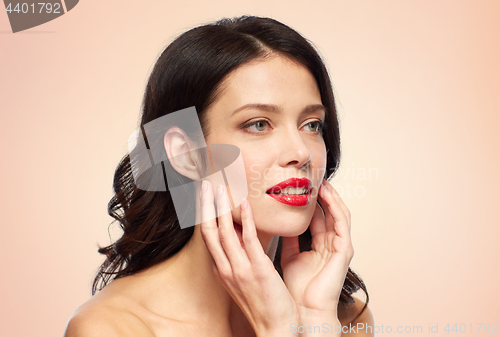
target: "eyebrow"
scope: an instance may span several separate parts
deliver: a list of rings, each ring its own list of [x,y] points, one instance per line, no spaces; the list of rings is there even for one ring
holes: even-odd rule
[[[251,109],[255,109],[273,113],[280,113],[283,111],[279,106],[271,104],[247,104],[238,108],[231,113],[230,117],[243,110]],[[326,114],[326,107],[321,104],[313,104],[305,107],[300,113],[300,115],[304,115],[320,110],[324,111]]]

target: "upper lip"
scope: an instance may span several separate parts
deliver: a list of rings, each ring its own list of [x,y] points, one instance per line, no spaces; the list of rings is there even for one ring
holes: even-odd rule
[[[277,192],[288,187],[298,188],[302,187],[306,188],[307,192],[310,193],[312,189],[312,182],[307,178],[292,178],[285,180],[273,186],[266,191],[266,193],[270,193]]]

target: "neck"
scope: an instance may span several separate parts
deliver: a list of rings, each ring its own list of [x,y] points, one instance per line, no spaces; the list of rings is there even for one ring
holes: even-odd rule
[[[186,245],[176,254],[167,260],[147,270],[142,277],[147,277],[145,293],[141,295],[145,306],[156,314],[165,317],[207,326],[213,326],[215,322],[222,322],[221,326],[230,327],[238,331],[247,330],[250,326],[239,307],[224,287],[215,276],[213,268],[213,259],[201,235],[200,226],[196,225],[193,235]],[[258,232],[258,236],[264,251],[274,259],[275,245],[277,238],[267,234]]]

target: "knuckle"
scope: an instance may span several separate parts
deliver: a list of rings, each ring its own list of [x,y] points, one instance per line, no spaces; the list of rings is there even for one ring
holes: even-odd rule
[[[256,268],[253,274],[255,279],[262,282],[263,281],[268,278],[270,274],[269,271],[275,269],[273,264],[270,259],[264,259],[260,268]]]
[[[227,238],[225,236],[221,235],[219,238],[220,244],[221,244],[223,248],[227,246]]]
[[[222,240],[227,238],[228,233],[227,228],[223,227],[219,227],[219,235],[221,239]]]
[[[269,273],[268,270],[274,269],[274,264],[271,268],[271,266],[267,266],[267,269],[266,267],[260,268],[255,272],[255,279],[259,281],[260,283],[264,283],[265,280],[269,277]],[[269,261],[271,261],[270,259]]]
[[[205,243],[208,243],[213,240],[213,237],[214,233],[212,233],[212,228],[208,228],[200,232],[201,236]]]
[[[262,269],[257,269],[254,274],[254,276],[255,280],[259,283],[263,283],[268,275],[268,274],[264,272],[264,268],[260,268]]]
[[[244,235],[242,236],[242,240],[245,246],[246,245],[250,245],[254,242],[254,238],[250,236],[246,235]]]
[[[224,279],[226,280],[231,279],[233,274],[231,269],[227,267],[221,267],[223,266],[219,267],[218,266],[218,271],[220,276]]]
[[[351,260],[354,255],[354,249],[351,244],[349,251],[348,249],[348,255]]]
[[[239,284],[244,283],[247,279],[249,273],[243,268],[239,268],[235,270],[233,275],[235,282]]]
[[[348,219],[351,219],[351,213],[349,209],[346,209],[346,215]]]

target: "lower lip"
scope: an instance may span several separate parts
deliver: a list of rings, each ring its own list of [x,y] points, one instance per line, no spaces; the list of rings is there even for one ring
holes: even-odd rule
[[[306,205],[310,202],[311,198],[310,192],[309,194],[299,195],[295,196],[291,195],[277,194],[266,194],[278,201],[284,204],[292,206],[304,206]]]

